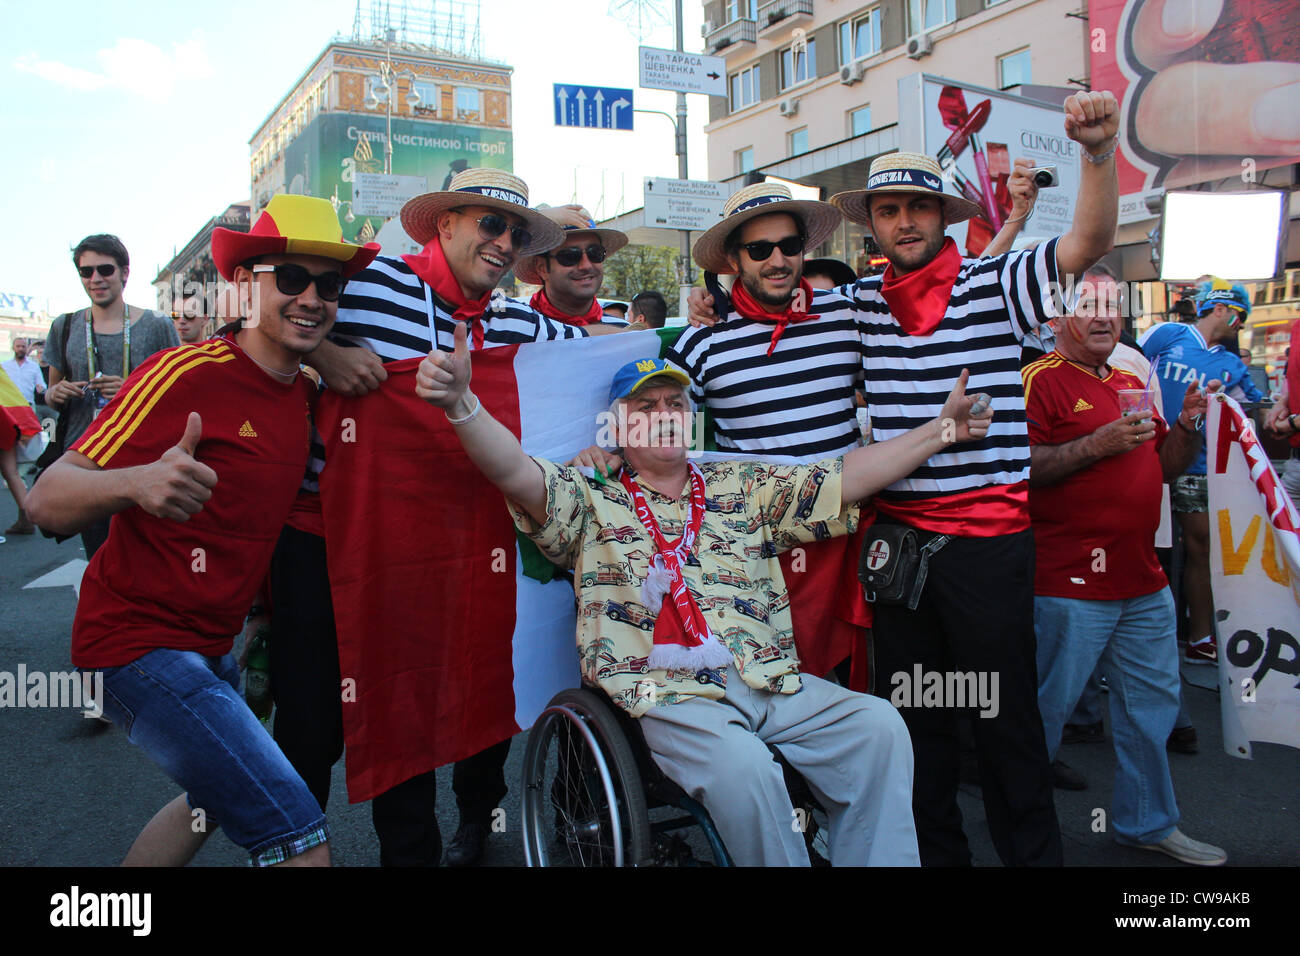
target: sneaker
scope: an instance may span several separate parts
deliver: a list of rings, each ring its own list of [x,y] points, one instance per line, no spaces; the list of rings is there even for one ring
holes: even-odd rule
[[[1220,866],[1226,863],[1228,854],[1221,848],[1191,839],[1175,828],[1169,836],[1159,842],[1150,844],[1138,844],[1138,848],[1161,852],[1187,864],[1203,866]]]
[[[1062,743],[1069,744],[1103,742],[1105,738],[1103,721],[1099,721],[1092,724],[1064,724]]]
[[[1212,665],[1217,664],[1217,647],[1213,636],[1209,635],[1196,642],[1189,642],[1184,654],[1184,659],[1187,663]]]
[[[1166,747],[1167,751],[1191,755],[1199,753],[1197,733],[1194,727],[1189,726],[1181,728],[1175,728],[1171,733],[1167,741]]]
[[[1087,789],[1086,778],[1080,773],[1059,760],[1055,760],[1051,765],[1054,786],[1059,789],[1076,790],[1082,790]]]

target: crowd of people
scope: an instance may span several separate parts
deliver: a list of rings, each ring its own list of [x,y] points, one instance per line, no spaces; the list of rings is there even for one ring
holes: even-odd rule
[[[311,422],[318,388],[357,398],[386,387],[390,363],[421,359],[415,393],[444,412],[466,454],[501,495],[516,528],[573,577],[584,678],[633,715],[662,771],[709,811],[734,861],[747,865],[807,865],[773,747],[803,776],[829,815],[832,864],[958,866],[972,863],[957,799],[964,725],[974,747],[992,843],[1005,865],[1063,864],[1053,787],[1086,785],[1056,757],[1063,739],[1100,739],[1099,685],[1106,684],[1117,760],[1113,832],[1116,841],[1206,866],[1226,862],[1226,852],[1182,833],[1167,752],[1196,746],[1181,700],[1175,604],[1154,545],[1166,481],[1187,547],[1188,661],[1213,662],[1203,424],[1208,392],[1226,386],[1259,397],[1225,338],[1251,307],[1239,285],[1207,281],[1194,325],[1164,323],[1126,346],[1111,273],[1099,260],[1113,248],[1118,206],[1115,97],[1096,91],[1067,99],[1063,127],[1083,156],[1073,225],[1063,236],[1011,251],[1036,196],[1030,163],[1015,163],[1012,217],[982,258],[965,258],[945,231],[980,209],[948,191],[935,160],[907,152],[876,158],[864,186],[824,201],[796,200],[780,183],[742,187],[691,252],[711,284],[690,294],[691,325],[671,345],[609,372],[618,447],[577,450],[570,464],[530,458],[469,388],[478,350],[662,328],[668,307],[657,291],[602,304],[603,264],[628,237],[594,225],[580,205],[532,208],[525,182],[500,170],[468,169],[402,207],[402,226],[422,251],[395,258],[345,241],[328,200],[277,194],[247,233],[216,229],[212,255],[243,316],[205,339],[201,325],[126,305],[127,251],[113,236],[89,236],[73,252],[91,307],[57,318],[46,341],[47,404],[59,413],[58,456],[21,500],[20,520],[57,535],[81,534],[89,561],[71,637],[74,666],[104,672],[104,710],[184,791],[155,815],[130,848],[127,864],[183,865],[203,843],[190,814],[200,807],[259,865],[328,865],[330,775],[346,744],[321,488],[329,479],[326,444]],[[424,767],[370,800],[382,865],[473,865],[482,859],[493,812],[505,794],[508,739],[454,766],[458,827],[445,849],[435,813],[435,767]],[[268,626],[276,713],[271,736],[240,698],[236,637]],[[883,274],[859,278],[843,262],[804,259],[847,219],[866,227],[889,263]],[[991,674],[997,706],[896,694],[900,678]],[[698,465],[686,453],[694,408],[710,412],[720,457]],[[647,607],[652,627],[582,610],[611,601]],[[599,672],[593,646],[618,659],[646,660],[650,675]],[[528,301],[506,298],[497,288],[508,272],[539,289]],[[611,563],[638,568],[636,551],[651,555],[627,581],[583,573]],[[1278,433],[1300,431],[1282,403],[1269,420]],[[790,557],[806,550],[826,573],[809,576]],[[1120,390],[1161,396],[1126,412]],[[1083,277],[1077,304],[1053,294]],[[430,640],[474,640],[435,625]],[[23,392],[39,388],[17,355]]]

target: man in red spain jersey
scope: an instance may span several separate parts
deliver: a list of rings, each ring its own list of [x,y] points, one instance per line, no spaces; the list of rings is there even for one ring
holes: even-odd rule
[[[1225,851],[1182,834],[1165,747],[1179,711],[1180,680],[1173,599],[1153,546],[1162,502],[1161,484],[1181,473],[1200,448],[1196,419],[1205,412],[1207,399],[1194,382],[1186,388],[1175,425],[1168,426],[1141,377],[1108,364],[1121,328],[1116,285],[1094,277],[1081,285],[1082,297],[1075,314],[1059,322],[1055,350],[1025,367],[1023,376],[1031,460],[1029,504],[1036,554],[1034,616],[1037,639],[1038,699],[1049,756],[1055,757],[1065,723],[1098,662],[1108,682],[1117,764],[1112,819],[1117,843],[1159,851],[1196,866],[1226,863]]]
[[[72,659],[77,668],[104,672],[104,711],[186,791],[161,810],[138,836],[125,861],[129,865],[181,865],[193,857],[214,822],[249,853],[254,865],[329,865],[328,828],[316,799],[237,693],[238,670],[231,653],[308,463],[310,386],[299,374],[299,359],[317,346],[333,322],[346,278],[369,264],[379,247],[345,244],[331,204],[311,197],[275,196],[249,234],[215,229],[212,255],[222,275],[237,285],[248,320],[215,340],[162,351],[136,370],[92,426],[34,487],[28,502],[34,521],[65,534],[112,515],[109,537],[86,569],[73,631]]]

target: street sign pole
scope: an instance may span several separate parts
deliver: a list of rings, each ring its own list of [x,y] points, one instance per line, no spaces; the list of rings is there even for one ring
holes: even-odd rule
[[[688,179],[687,127],[687,106],[685,93],[679,91],[676,95],[676,112],[677,116],[675,133],[678,162],[678,178],[684,180]],[[682,285],[679,289],[679,315],[687,315],[686,306],[689,288],[695,283],[690,255],[690,231],[681,230]],[[675,0],[675,30],[676,48],[679,53],[684,53],[683,8],[683,0]]]

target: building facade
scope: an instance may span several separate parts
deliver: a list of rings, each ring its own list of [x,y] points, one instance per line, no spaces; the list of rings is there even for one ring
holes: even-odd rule
[[[339,210],[344,237],[350,241],[370,241],[387,217],[360,214],[352,208],[352,182],[357,172],[422,177],[429,189],[439,189],[460,168],[486,166],[510,170],[514,161],[511,125],[511,66],[460,56],[407,38],[405,34],[390,29],[380,40],[333,40],[258,128],[250,141],[250,177],[254,217],[278,191],[332,199]]]

